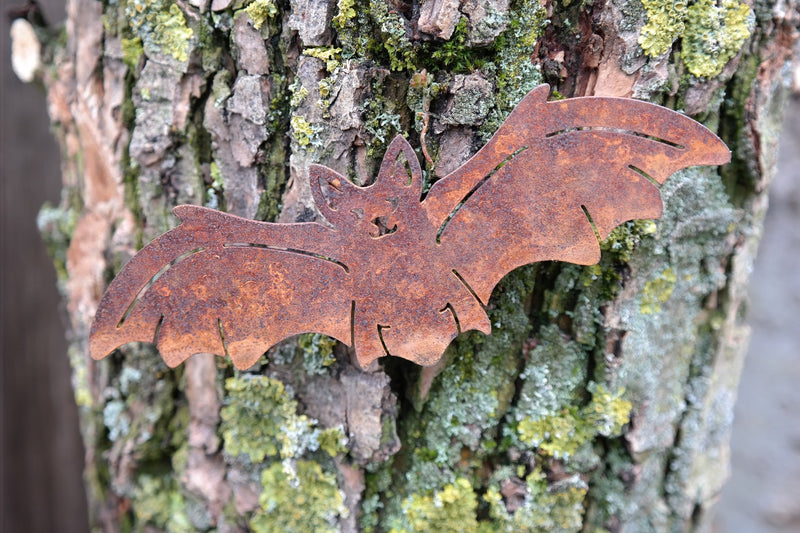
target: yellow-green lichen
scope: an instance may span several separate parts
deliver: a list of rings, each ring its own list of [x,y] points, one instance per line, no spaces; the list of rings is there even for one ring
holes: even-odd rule
[[[684,32],[686,19],[688,11],[688,0],[642,0],[647,16],[647,22],[641,31],[638,42],[646,54],[652,57],[662,55],[671,49],[672,45]]]
[[[327,451],[337,452],[341,450],[333,443],[334,438],[343,439],[342,433],[321,435],[325,432],[318,428],[315,420],[297,414],[297,403],[287,392],[281,382],[265,376],[246,374],[240,377],[228,378],[225,383],[227,393],[226,404],[221,411],[221,431],[224,441],[224,450],[232,456],[247,455],[251,462],[259,463],[268,457],[280,456],[285,459],[299,456],[308,451],[314,451],[320,448],[323,440]]]
[[[302,147],[315,146],[319,143],[318,136],[320,130],[320,126],[309,123],[305,118],[299,115],[292,115],[290,123],[293,135],[298,145]]]
[[[369,134],[367,145],[367,155],[371,157],[378,157],[382,155],[391,139],[397,134],[403,130],[397,102],[391,99],[387,99],[383,93],[384,89],[383,84],[376,79],[373,83],[371,98],[367,99],[363,107],[364,127]]]
[[[131,30],[141,39],[144,53],[159,52],[174,57],[177,61],[187,62],[190,48],[190,42],[194,34],[192,29],[188,27],[183,13],[177,5],[166,0],[126,0],[125,7],[125,13]]]
[[[729,61],[736,55],[750,35],[754,22],[754,16],[749,6],[736,0],[722,0],[720,5],[711,0],[698,0],[689,7],[686,23],[686,33],[682,41],[681,56],[689,71],[695,76],[708,78],[718,75]]]
[[[608,437],[619,436],[624,425],[628,423],[632,404],[621,397],[625,390],[620,389],[614,394],[609,393],[602,385],[591,384],[588,388],[593,394],[591,403],[582,408],[572,407],[564,408],[558,413],[538,418],[524,417],[517,426],[518,437],[521,442],[537,449],[539,453],[559,459],[565,459],[576,454],[581,446],[593,440],[599,435]]]
[[[192,525],[186,513],[186,503],[174,478],[170,476],[158,477],[145,474],[138,477],[132,500],[132,509],[139,527],[144,530],[146,524],[162,528],[167,533],[188,533],[196,530]]]
[[[402,522],[394,525],[391,529],[391,533],[402,533],[436,531],[442,533],[473,533],[479,530],[476,514],[478,501],[471,484],[467,479],[459,478],[432,494],[414,494],[404,499],[402,504],[403,512]]]
[[[250,526],[255,533],[283,533],[334,532],[340,530],[337,526],[339,518],[347,516],[347,511],[334,474],[323,471],[318,463],[302,460],[290,465],[276,463],[263,471],[261,479],[263,490],[259,498],[261,509],[254,514],[250,522]]]
[[[245,8],[245,12],[249,15],[253,22],[254,29],[260,29],[267,20],[278,14],[278,9],[274,0],[254,0]]]
[[[355,0],[338,0],[337,4],[338,10],[337,14],[332,19],[333,23],[337,29],[345,28],[348,22],[355,18],[357,13],[354,8],[355,4]]]
[[[583,416],[586,422],[594,427],[596,432],[602,436],[611,437],[620,435],[624,426],[630,421],[630,415],[632,408],[631,402],[623,399],[624,389],[620,388],[613,394],[600,384],[590,384],[589,389],[592,394],[592,401],[583,410]]]
[[[661,305],[669,300],[673,292],[677,278],[675,271],[671,268],[668,268],[662,272],[658,278],[646,282],[642,290],[640,301],[640,312],[644,314],[653,314],[661,311]]]
[[[718,75],[724,67],[737,53],[750,35],[754,22],[754,16],[749,6],[736,0],[723,0],[719,4],[714,0],[697,0],[690,5],[687,0],[642,0],[647,16],[647,22],[641,31],[638,42],[647,56],[655,57],[667,53],[675,41],[681,38],[681,56],[689,71],[694,76],[707,78]]]
[[[540,419],[525,418],[518,423],[517,430],[520,441],[537,449],[540,453],[557,458],[567,458],[576,453],[579,447],[590,440],[593,435],[588,426],[577,416],[569,410],[565,409],[561,414],[544,417]]]
[[[317,58],[326,62],[326,69],[328,73],[332,73],[338,68],[341,63],[341,48],[337,48],[325,46],[318,47],[308,47],[303,49],[303,54],[308,56]]]

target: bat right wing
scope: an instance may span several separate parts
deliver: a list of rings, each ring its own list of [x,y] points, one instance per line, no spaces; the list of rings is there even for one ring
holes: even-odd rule
[[[132,258],[110,285],[100,302],[90,334],[90,353],[94,359],[100,359],[123,344],[134,341],[154,342],[168,366],[173,368],[195,353],[204,352],[230,356],[236,368],[245,369],[253,365],[268,348],[289,336],[310,331],[323,333],[351,345],[351,303],[348,266],[325,255],[326,244],[333,242],[334,231],[316,223],[274,224],[252,221],[205,208],[185,205],[176,207],[174,213],[183,221],[179,226],[155,239]],[[315,243],[319,253],[293,248],[299,243]]]
[[[444,254],[451,258],[451,266],[482,303],[486,304],[495,285],[510,271],[522,265],[545,260],[557,260],[591,265],[600,259],[599,243],[618,225],[631,219],[658,218],[662,211],[659,187],[674,171],[693,165],[720,165],[730,160],[730,152],[721,140],[702,125],[678,113],[650,103],[620,98],[589,97],[547,102],[548,88],[542,85],[525,97],[486,146],[464,165],[434,185],[424,203],[430,220],[440,226],[438,238]]]

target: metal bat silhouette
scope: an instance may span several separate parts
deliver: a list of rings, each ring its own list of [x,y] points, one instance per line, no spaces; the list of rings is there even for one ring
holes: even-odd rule
[[[362,367],[385,355],[399,356],[423,365],[434,365],[459,332],[475,329],[489,334],[492,329],[484,308],[496,284],[509,272],[522,265],[549,259],[591,265],[600,259],[599,243],[618,225],[631,219],[658,218],[663,210],[658,186],[677,170],[693,165],[719,165],[728,162],[731,154],[722,141],[702,125],[675,112],[653,104],[623,98],[587,97],[548,102],[549,86],[540,86],[527,95],[484,147],[458,169],[435,183],[423,199],[421,166],[407,140],[398,135],[387,150],[375,183],[361,188],[327,167],[312,164],[309,174],[314,200],[326,223],[277,224],[252,221],[202,207],[180,205],[173,211],[183,222],[147,245],[122,269],[101,300],[90,335],[90,354],[97,360],[128,341],[154,342],[170,368],[201,351],[230,356],[237,369],[250,368],[268,348],[289,336],[306,332],[324,333],[354,348]]]

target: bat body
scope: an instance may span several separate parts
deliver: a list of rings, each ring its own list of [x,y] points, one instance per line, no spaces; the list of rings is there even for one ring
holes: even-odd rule
[[[547,102],[547,85],[528,93],[484,148],[458,169],[434,184],[423,199],[421,167],[411,146],[399,135],[388,148],[375,184],[360,188],[325,166],[311,165],[310,182],[315,202],[326,223],[285,224],[255,222],[201,207],[182,205],[174,209],[182,224],[146,245],[122,270],[101,299],[90,336],[90,354],[98,360],[128,341],[154,342],[171,368],[197,352],[229,355],[238,369],[249,368],[270,347],[288,336],[305,332],[320,332],[354,347],[362,367],[385,355],[400,356],[423,365],[434,365],[458,332],[476,329],[489,335],[491,328],[484,307],[499,279],[518,266],[547,259],[592,265],[600,259],[599,243],[619,224],[632,219],[660,217],[662,206],[658,186],[677,170],[693,165],[718,165],[729,161],[729,150],[713,133],[689,118],[652,104],[627,99],[591,97]]]

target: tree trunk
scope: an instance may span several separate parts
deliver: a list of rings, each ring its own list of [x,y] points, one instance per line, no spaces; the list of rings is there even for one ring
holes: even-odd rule
[[[87,481],[92,521],[104,530],[407,531],[423,530],[640,531],[708,530],[713,504],[727,475],[730,416],[749,331],[743,320],[747,279],[760,233],[775,155],[797,17],[796,1],[693,1],[689,5],[655,0],[564,1],[454,0],[401,1],[167,0],[69,1],[65,39],[42,34],[50,114],[63,151],[64,188],[62,205],[41,214],[71,318],[70,358],[86,447]],[[180,203],[201,204],[259,220],[308,221],[317,216],[307,183],[309,163],[320,162],[365,185],[374,179],[381,156],[394,134],[404,134],[425,159],[428,184],[457,167],[485,142],[523,95],[544,81],[562,96],[605,95],[636,97],[678,109],[718,131],[734,152],[731,165],[678,172],[662,188],[665,210],[661,220],[628,222],[606,239],[598,267],[542,263],[519,269],[503,279],[488,308],[494,332],[462,334],[449,348],[443,364],[427,369],[390,357],[371,373],[353,366],[346,348],[318,335],[304,335],[273,348],[253,369],[239,373],[225,360],[203,353],[169,371],[151,345],[127,345],[106,361],[92,362],[87,352],[88,329],[105,285],[142,244],[178,223],[170,208]]]

